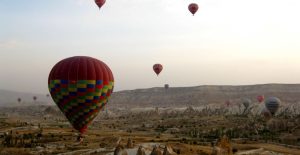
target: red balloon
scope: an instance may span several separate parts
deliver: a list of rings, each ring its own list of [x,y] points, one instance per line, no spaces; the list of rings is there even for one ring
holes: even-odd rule
[[[230,100],[227,100],[225,103],[226,106],[229,107],[231,103],[230,104]]]
[[[106,0],[95,0],[95,2],[99,8],[99,9],[105,4]]]
[[[192,3],[190,4],[189,4],[188,8],[190,12],[194,15],[197,11],[198,9],[198,5],[196,3]]]
[[[258,98],[257,99],[259,103],[262,103],[264,100],[264,95],[260,95],[256,97]]]
[[[154,72],[155,72],[158,76],[161,71],[162,71],[163,67],[161,64],[154,64],[153,67]]]

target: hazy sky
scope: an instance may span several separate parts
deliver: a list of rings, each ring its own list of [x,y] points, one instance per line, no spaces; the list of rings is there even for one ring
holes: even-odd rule
[[[47,80],[49,72],[56,62],[67,57],[78,55],[86,55],[100,59],[110,66],[115,78],[115,90],[120,90],[163,86],[166,82],[173,86],[190,86],[214,84],[222,84],[231,85],[265,83],[300,83],[300,0],[294,0],[143,0],[107,0],[106,4],[99,10],[92,0],[0,0],[0,89],[6,89],[42,93],[48,93]],[[195,16],[191,16],[186,7],[192,2],[199,3],[199,9]],[[152,70],[152,65],[158,62],[164,65],[164,69],[158,78]]]

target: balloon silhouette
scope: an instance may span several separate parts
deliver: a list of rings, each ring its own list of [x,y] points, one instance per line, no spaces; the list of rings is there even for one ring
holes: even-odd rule
[[[198,6],[196,3],[192,3],[190,4],[189,4],[188,8],[190,12],[194,15],[197,11],[199,7]]]
[[[101,9],[101,7],[105,4],[106,0],[95,0],[96,5],[100,8],[99,9]]]
[[[64,59],[57,63],[52,69],[49,75],[48,82],[48,87],[52,98],[59,108],[65,115],[74,128],[83,134],[87,129],[88,125],[92,122],[102,108],[107,104],[108,100],[111,95],[113,90],[114,82],[113,75],[110,69],[106,64],[101,61],[91,57],[83,56],[75,56],[68,58]]]
[[[258,97],[257,95],[257,100],[260,104],[261,103],[264,101],[264,95],[260,95]]]
[[[270,97],[266,99],[265,103],[265,107],[269,110],[272,115],[274,115],[277,111],[279,108],[280,103],[281,103],[280,99],[279,99],[276,97]]]
[[[245,107],[247,109],[251,103],[251,100],[247,98],[244,98],[242,103]]]
[[[229,107],[231,103],[230,100],[227,100],[225,103],[226,106]]]
[[[36,101],[37,99],[37,97],[35,96],[33,96],[33,100]]]
[[[158,76],[161,71],[162,71],[163,67],[161,64],[154,64],[153,67],[154,72],[155,72]]]
[[[164,85],[165,89],[169,89],[169,84],[166,84]]]

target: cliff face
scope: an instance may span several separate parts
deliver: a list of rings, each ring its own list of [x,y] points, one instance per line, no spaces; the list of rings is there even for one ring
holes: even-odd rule
[[[147,107],[151,106],[166,107],[183,107],[191,105],[194,106],[198,106],[210,104],[214,103],[217,104],[224,104],[226,100],[237,103],[243,98],[248,98],[252,100],[252,102],[257,102],[256,97],[259,95],[265,95],[266,98],[271,96],[275,96],[281,99],[282,102],[288,103],[292,103],[300,101],[300,84],[265,84],[261,85],[256,85],[234,86],[208,86],[186,87],[170,87],[169,89],[161,88],[138,89],[136,90],[122,91],[113,93],[112,97],[109,102],[109,106],[116,107]]]

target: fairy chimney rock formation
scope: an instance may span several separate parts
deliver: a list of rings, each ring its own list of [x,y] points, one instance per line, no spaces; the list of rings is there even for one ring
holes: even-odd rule
[[[168,145],[166,145],[164,149],[163,155],[176,155],[178,154],[174,152],[172,148]]]
[[[115,155],[128,155],[128,154],[125,148],[123,148],[125,147],[119,144],[115,149],[114,154]]]
[[[127,144],[127,148],[133,148],[134,146],[133,142],[131,138],[129,138]]]
[[[150,155],[162,155],[162,153],[160,149],[156,146],[155,145]]]
[[[142,146],[139,146],[139,148],[136,155],[146,155],[145,150]]]

